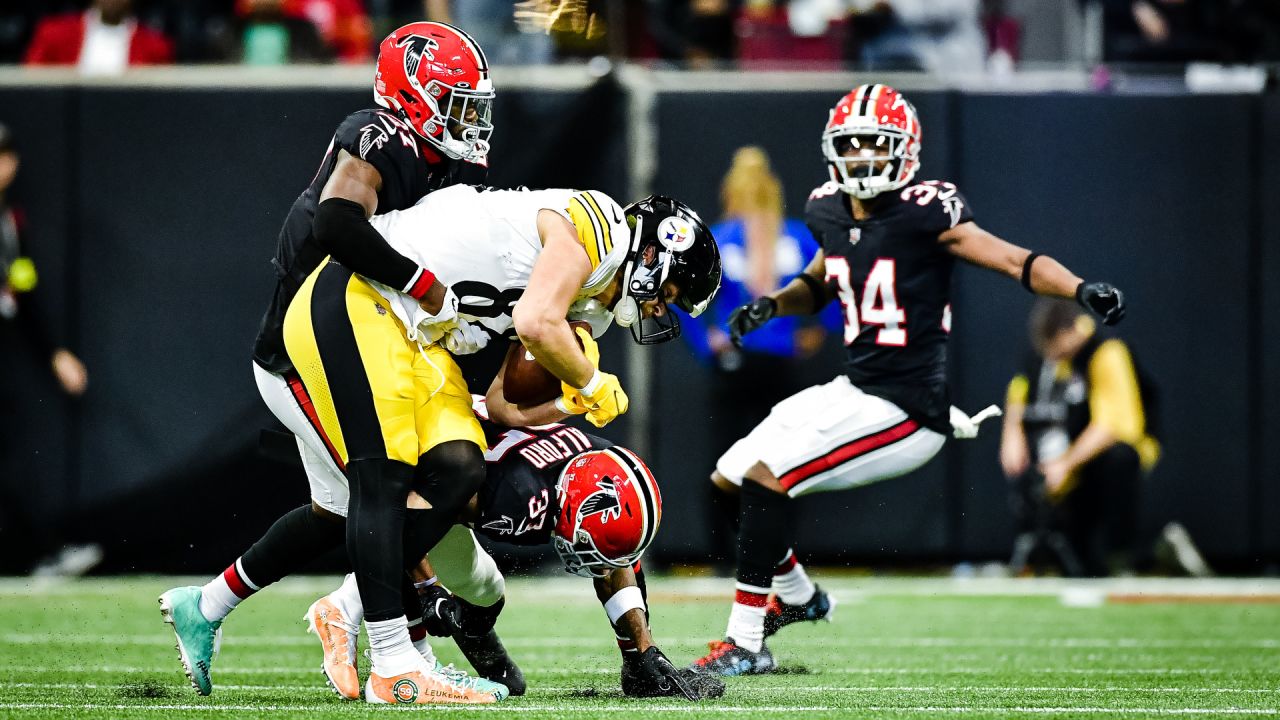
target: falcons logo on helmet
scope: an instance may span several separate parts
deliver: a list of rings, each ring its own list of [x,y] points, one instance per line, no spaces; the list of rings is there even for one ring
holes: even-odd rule
[[[395,42],[397,47],[406,47],[404,58],[405,71],[409,78],[415,78],[423,57],[430,62],[435,60],[432,50],[439,48],[439,44],[434,39],[416,34],[409,34]]]
[[[579,516],[583,518],[602,513],[601,523],[621,517],[621,506],[614,479],[608,475],[596,481],[600,491],[594,492],[583,501],[579,509]]]

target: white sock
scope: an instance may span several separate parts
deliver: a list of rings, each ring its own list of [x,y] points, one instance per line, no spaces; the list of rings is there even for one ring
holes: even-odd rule
[[[780,569],[790,564],[790,569],[774,576],[772,586],[780,601],[789,605],[802,605],[808,602],[813,596],[816,590],[815,586],[800,563],[794,560],[792,554],[789,550],[788,557],[779,567]]]
[[[435,655],[428,636],[413,642],[413,646],[430,667],[434,668],[438,660]]]
[[[201,596],[199,607],[202,615],[211,622],[223,620],[244,599],[258,589],[249,583],[238,558],[227,570],[213,578],[201,588]],[[242,590],[244,597],[234,592],[228,579],[229,574]]]
[[[365,624],[368,635],[373,667],[372,671],[384,677],[390,677],[421,669],[422,657],[410,639],[406,617],[402,615],[391,620],[372,622],[366,620]]]
[[[753,652],[759,652],[763,646],[765,607],[756,607],[735,602],[732,607],[731,613],[726,632],[726,637],[732,638],[737,646]]]
[[[364,613],[354,572],[349,574],[344,579],[342,585],[326,597],[339,608],[347,622],[357,626],[363,621]]]

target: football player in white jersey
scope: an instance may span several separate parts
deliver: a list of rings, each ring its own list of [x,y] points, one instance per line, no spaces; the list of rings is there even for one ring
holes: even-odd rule
[[[536,359],[566,384],[561,399],[494,418],[508,424],[535,424],[579,413],[600,427],[627,410],[627,400],[617,378],[598,369],[575,339],[568,317],[590,320],[597,335],[612,321],[631,328],[635,340],[643,345],[677,337],[680,325],[668,302],[696,315],[708,305],[719,285],[720,261],[713,237],[695,213],[677,200],[653,196],[623,208],[598,191],[494,191],[461,186],[445,197],[371,220],[391,245],[413,256],[438,258],[437,277],[455,291],[457,320],[441,325],[421,315],[416,303],[333,262],[322,264],[302,285],[284,320],[285,345],[299,379],[267,401],[276,416],[299,438],[314,504],[347,519],[347,545],[370,633],[372,668],[364,699],[377,702],[400,702],[397,687],[428,687],[432,664],[414,647],[402,600],[405,573],[450,530],[461,506],[477,492],[485,477],[485,437],[471,409],[471,396],[459,368],[441,340],[462,352],[497,336],[518,337]],[[349,638],[350,625],[332,608],[313,607],[308,619],[330,651]],[[237,582],[236,602],[261,588]],[[357,686],[337,688],[344,698],[359,698]],[[422,692],[414,702],[439,702]]]

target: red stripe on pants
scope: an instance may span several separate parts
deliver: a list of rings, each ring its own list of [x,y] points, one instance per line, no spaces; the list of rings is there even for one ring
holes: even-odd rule
[[[857,457],[889,445],[914,433],[920,426],[916,421],[909,419],[884,430],[849,442],[824,455],[783,474],[779,480],[784,489],[789,490],[796,485],[814,476],[836,467]]]
[[[304,385],[297,374],[291,373],[285,378],[300,408],[325,445],[332,458],[340,469],[345,470],[345,464],[324,430],[312,401]]]

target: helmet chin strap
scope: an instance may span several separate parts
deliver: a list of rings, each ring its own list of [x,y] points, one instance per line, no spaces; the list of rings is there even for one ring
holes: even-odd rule
[[[629,260],[624,269],[621,295],[613,310],[615,323],[621,327],[628,328],[635,324],[640,318],[641,313],[638,302],[630,294],[630,277],[634,263]]]

